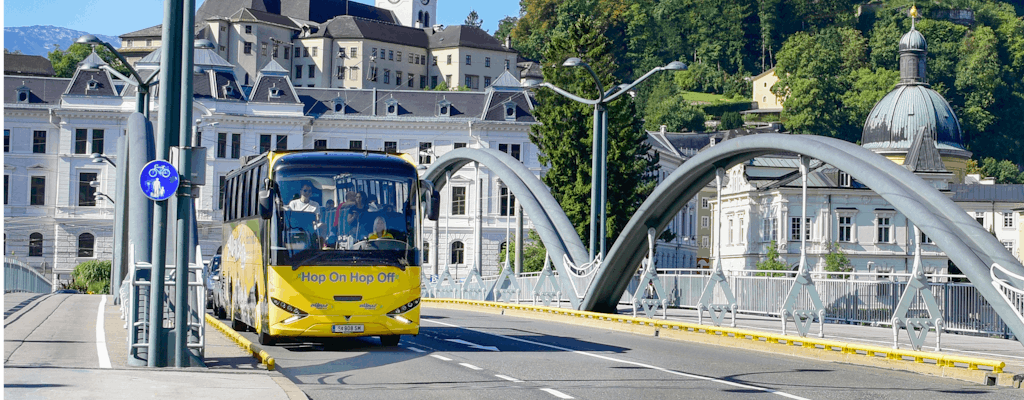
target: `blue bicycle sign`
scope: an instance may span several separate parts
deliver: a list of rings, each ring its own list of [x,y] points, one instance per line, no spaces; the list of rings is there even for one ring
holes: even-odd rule
[[[155,160],[146,164],[142,170],[140,176],[140,185],[143,192],[149,199],[160,201],[165,200],[172,196],[178,188],[180,181],[179,175],[174,166],[166,161],[160,160]]]

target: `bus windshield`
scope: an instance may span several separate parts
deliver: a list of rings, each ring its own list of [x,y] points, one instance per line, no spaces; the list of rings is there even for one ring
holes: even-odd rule
[[[419,265],[417,239],[417,181],[414,171],[363,166],[303,165],[283,165],[275,173],[276,191],[275,234],[272,238],[273,263],[277,265],[290,265],[294,268],[305,266],[367,266],[388,265],[402,268]]]

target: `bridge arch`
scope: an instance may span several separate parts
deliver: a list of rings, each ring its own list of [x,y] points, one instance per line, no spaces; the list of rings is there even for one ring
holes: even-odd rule
[[[728,168],[758,156],[781,151],[791,152],[822,160],[846,172],[873,190],[911,220],[941,248],[956,263],[1014,332],[1019,335],[1024,333],[1024,322],[1011,305],[1004,300],[992,284],[989,267],[995,261],[1012,272],[1024,276],[1024,267],[993,237],[950,200],[918,177],[881,156],[859,146],[835,139],[804,135],[762,134],[743,137],[723,142],[694,156],[666,178],[636,212],[609,251],[580,308],[593,311],[612,311],[626,288],[635,268],[646,254],[646,231],[650,226],[660,232],[693,196],[714,179],[716,168]]]
[[[460,148],[447,153],[430,165],[425,173],[424,178],[432,183],[436,189],[442,188],[447,182],[449,171],[453,174],[470,162],[478,162],[500,178],[516,198],[526,212],[558,271],[564,271],[563,262],[563,254],[576,265],[580,265],[588,261],[588,253],[574,227],[548,189],[522,162],[505,153],[491,149]],[[577,308],[579,300],[570,295],[571,302]]]

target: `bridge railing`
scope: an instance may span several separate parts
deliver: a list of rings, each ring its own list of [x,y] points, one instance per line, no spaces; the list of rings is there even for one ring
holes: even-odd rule
[[[52,289],[52,283],[34,268],[23,262],[9,257],[4,257],[4,285],[5,293],[18,292],[43,293],[49,293]]]
[[[833,323],[866,324],[878,326],[891,326],[893,314],[907,285],[910,273],[849,273],[815,272],[814,282],[826,310],[826,321]],[[958,282],[965,277],[957,275],[928,274],[930,286],[943,315],[943,331],[960,333],[1011,336],[1012,333],[976,288],[970,282]],[[741,313],[778,317],[794,281],[793,271],[742,271],[730,273],[727,278]],[[710,270],[702,269],[666,269],[657,271],[669,296],[668,306],[695,309],[703,289],[709,279]],[[531,301],[533,290],[539,279],[539,275],[523,273],[517,280],[524,293],[520,301]],[[633,295],[639,286],[639,277],[634,275],[621,299],[620,304],[631,304]],[[909,307],[908,316],[928,316],[927,307],[920,297]],[[484,286],[493,286],[497,276],[483,277]],[[802,298],[796,307],[810,307],[809,298]],[[725,302],[725,295],[719,291],[715,293],[715,302]],[[562,301],[569,299],[563,294]]]

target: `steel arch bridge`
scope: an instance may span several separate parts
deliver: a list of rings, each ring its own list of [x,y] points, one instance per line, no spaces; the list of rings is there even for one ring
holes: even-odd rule
[[[572,302],[577,309],[612,313],[637,267],[647,252],[647,229],[654,228],[659,234],[691,198],[715,178],[717,169],[726,169],[761,155],[780,152],[790,152],[820,160],[837,167],[876,192],[929,236],[964,273],[1018,338],[1024,338],[1024,320],[1019,312],[1004,296],[995,283],[992,265],[998,264],[1011,274],[1024,277],[1024,266],[993,236],[946,196],[906,169],[875,153],[849,142],[814,135],[758,134],[725,141],[699,153],[679,167],[658,186],[632,217],[608,252],[581,302]],[[470,162],[478,162],[495,173],[520,201],[559,271],[563,271],[562,255],[577,266],[588,261],[588,254],[574,228],[545,185],[519,161],[497,150],[464,148],[452,151],[441,157],[426,171],[426,178],[439,188],[445,184],[448,176]],[[1024,282],[1009,274],[997,277],[1018,289],[1024,288]]]

